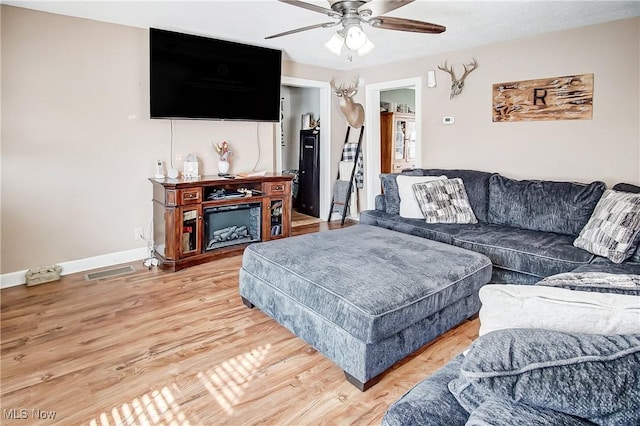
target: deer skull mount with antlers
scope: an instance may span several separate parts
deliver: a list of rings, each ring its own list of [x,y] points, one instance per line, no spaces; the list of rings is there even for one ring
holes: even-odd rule
[[[463,64],[464,72],[461,78],[459,79],[456,78],[455,73],[452,66],[448,66],[446,60],[443,66],[438,66],[438,70],[439,69],[448,73],[451,75],[451,81],[452,79],[451,88],[450,99],[452,100],[453,98],[461,93],[464,86],[464,81],[468,74],[475,70],[479,65],[474,57],[473,61],[467,64]]]
[[[364,112],[364,108],[361,104],[353,102],[352,97],[356,94],[360,79],[358,78],[348,84],[345,83],[337,85],[334,77],[332,78],[330,84],[331,88],[339,98],[339,106],[349,125],[355,128],[359,128],[363,126],[365,116]]]

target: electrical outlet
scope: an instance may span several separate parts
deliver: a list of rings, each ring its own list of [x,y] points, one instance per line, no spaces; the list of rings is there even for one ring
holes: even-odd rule
[[[134,240],[136,241],[140,241],[144,239],[143,230],[144,229],[140,227],[136,227],[135,229],[134,227]]]

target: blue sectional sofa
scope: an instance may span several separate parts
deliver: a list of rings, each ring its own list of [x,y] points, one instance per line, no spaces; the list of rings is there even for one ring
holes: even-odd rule
[[[607,273],[567,273],[545,278],[537,286],[489,285],[481,288],[480,335],[464,353],[458,355],[439,370],[416,385],[388,408],[382,422],[383,426],[427,425],[431,426],[576,425],[640,425],[640,276],[629,274],[611,276]],[[510,296],[495,298],[496,293]]]
[[[402,175],[415,176],[445,176],[450,179],[461,178],[478,223],[472,224],[454,224],[426,223],[424,219],[402,217],[399,213],[400,200],[397,178],[398,174],[386,174],[380,175],[384,194],[377,196],[375,209],[361,212],[360,223],[377,226],[450,244],[486,255],[492,261],[493,267],[492,283],[533,284],[548,276],[571,271],[607,272],[640,274],[640,249],[626,262],[618,264],[574,246],[573,242],[590,218],[606,187],[604,182],[581,183],[534,180],[513,180],[497,173],[469,170],[445,169],[415,169],[403,171]],[[640,187],[627,184],[617,184],[613,189],[629,192],[640,192]]]
[[[542,329],[506,328],[480,336],[464,354],[460,354],[432,375],[419,383],[391,406],[385,414],[382,425],[511,425],[516,424],[547,425],[640,424],[640,334],[610,335],[569,333]],[[606,187],[603,182],[579,183],[532,180],[513,180],[496,173],[468,170],[414,169],[401,173],[410,176],[443,176],[462,179],[470,203],[478,223],[466,224],[426,223],[424,218],[408,218],[400,216],[400,195],[396,174],[381,175],[384,194],[377,197],[375,209],[361,212],[360,222],[454,245],[486,255],[493,263],[492,284],[521,284],[558,285],[568,291],[578,290],[614,293],[618,291],[640,300],[640,248],[627,260],[617,263],[574,246],[574,242],[589,220]],[[622,290],[592,285],[589,280],[609,274],[631,281],[633,287]],[[624,192],[640,193],[640,187],[628,184],[617,184],[611,189]],[[588,284],[574,284],[587,279]]]

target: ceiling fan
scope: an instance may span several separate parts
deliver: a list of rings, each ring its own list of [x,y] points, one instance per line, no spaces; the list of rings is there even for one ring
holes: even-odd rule
[[[266,37],[266,40],[318,28],[325,28],[343,25],[341,29],[324,45],[330,50],[339,55],[343,44],[349,49],[356,52],[361,56],[369,52],[375,47],[362,30],[362,24],[366,24],[376,28],[412,32],[438,34],[445,31],[446,27],[439,25],[415,20],[383,16],[381,15],[411,3],[415,0],[384,0],[371,2],[371,0],[328,0],[331,9],[298,0],[278,0],[284,3],[325,14],[335,21],[316,24],[287,31]]]

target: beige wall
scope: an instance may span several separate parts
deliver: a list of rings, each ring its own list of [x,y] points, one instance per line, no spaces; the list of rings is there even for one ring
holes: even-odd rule
[[[138,227],[148,228],[151,217],[151,185],[146,178],[154,174],[155,159],[171,162],[171,129],[169,120],[150,120],[148,109],[148,30],[45,13],[2,5],[1,27],[2,47],[2,204],[1,231],[2,251],[0,273],[9,273],[37,266],[75,260],[142,247],[145,243],[134,240],[133,228]],[[275,166],[275,123],[173,120],[173,155],[176,168],[183,169],[181,159],[190,152],[199,156],[204,174],[217,174],[217,155],[210,144],[228,140],[234,153],[231,172],[239,172],[253,169],[273,171]],[[330,70],[284,64],[285,75],[327,81],[331,75]]]
[[[40,265],[57,263],[144,247],[133,239],[133,227],[147,227],[151,217],[151,185],[146,179],[154,173],[154,160],[170,161],[170,121],[148,119],[148,34],[146,30],[38,12],[1,5],[2,81],[1,118],[2,122],[1,273],[9,273]],[[464,93],[454,101],[448,100],[448,76],[438,71],[438,88],[423,90],[423,165],[431,167],[462,167],[498,171],[514,177],[618,181],[640,182],[639,64],[640,50],[638,46],[640,19],[634,19],[489,46],[360,71],[367,84],[416,76],[424,77],[446,58],[457,64],[475,55],[481,67],[468,77]],[[491,123],[491,84],[513,80],[594,72],[594,120],[573,122]],[[275,124],[174,120],[173,157],[192,152],[200,156],[205,174],[217,173],[211,142],[229,141],[235,153],[232,170],[236,172],[253,168],[274,170]],[[283,75],[310,80],[327,81],[333,76],[344,77],[345,73],[287,62],[283,64]],[[335,176],[346,126],[334,97],[332,108],[332,143],[331,176]],[[455,126],[441,126],[440,121],[445,114],[457,117]],[[355,99],[364,104],[364,90]]]
[[[470,49],[361,71],[368,84],[419,76],[423,82],[422,116],[423,122],[422,161],[423,167],[467,168],[499,172],[514,178],[533,178],[584,181],[603,180],[610,185],[623,181],[640,184],[640,17]],[[496,83],[585,73],[594,73],[594,104],[592,120],[576,120],[506,123],[492,123],[492,86]],[[449,101],[450,75],[436,69],[446,60],[455,65],[459,77],[462,71],[462,62],[470,61],[474,56],[480,66],[467,77],[463,94]],[[438,87],[431,89],[426,88],[426,74],[429,69],[436,70]],[[455,116],[455,125],[444,126],[441,121],[444,116]],[[437,43],[435,36],[430,42]]]

